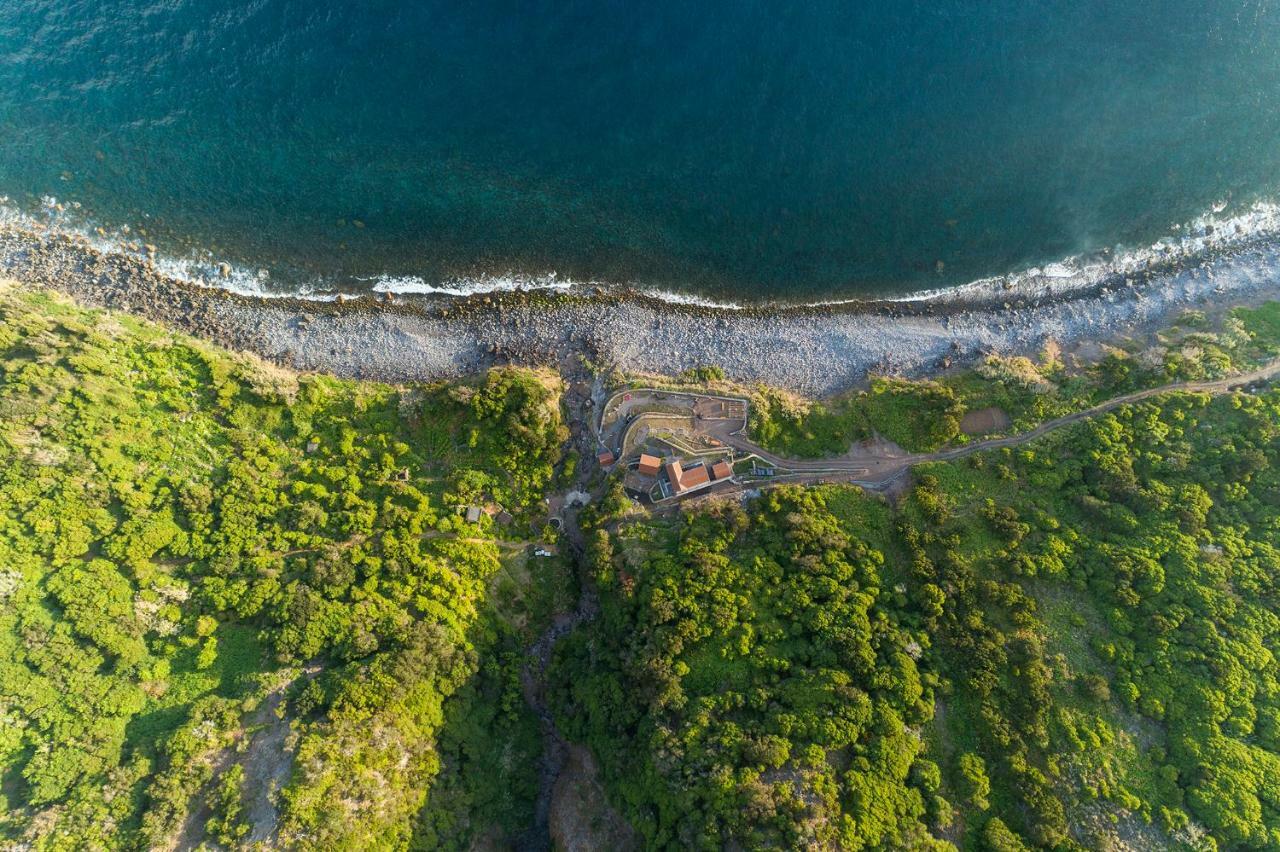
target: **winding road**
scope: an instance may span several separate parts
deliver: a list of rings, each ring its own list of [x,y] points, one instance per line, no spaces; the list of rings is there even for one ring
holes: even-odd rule
[[[1218,395],[1239,387],[1269,380],[1280,374],[1280,358],[1251,371],[1213,380],[1176,382],[1121,395],[1076,412],[1046,421],[1028,431],[1004,437],[988,439],[930,453],[897,453],[879,446],[860,451],[856,448],[845,456],[822,459],[792,459],[774,454],[751,442],[732,421],[717,421],[704,426],[703,431],[735,449],[751,453],[773,465],[792,472],[760,480],[737,483],[733,487],[717,488],[713,493],[719,496],[739,492],[771,483],[810,483],[820,480],[847,482],[872,490],[883,490],[915,465],[936,461],[949,461],[988,450],[1018,446],[1034,440],[1052,431],[1105,413],[1119,407],[1166,394],[1184,392]]]
[[[1280,373],[1280,358],[1252,371],[1216,380],[1174,383],[1118,396],[1089,408],[1045,422],[1025,433],[974,442],[963,446],[924,454],[895,453],[887,451],[852,454],[836,459],[789,459],[770,453],[745,438],[745,419],[701,421],[703,430],[736,449],[752,453],[774,465],[796,471],[767,480],[733,484],[731,488],[717,488],[706,497],[742,492],[772,482],[802,483],[823,480],[848,482],[870,490],[883,490],[916,464],[956,459],[978,452],[1027,443],[1049,432],[1125,405],[1168,393],[1189,392],[1220,394],[1244,385],[1268,380]],[[580,577],[579,598],[573,611],[559,613],[529,647],[520,678],[525,700],[539,719],[544,742],[534,824],[516,839],[515,848],[540,852],[552,848],[549,821],[555,785],[566,763],[569,744],[558,729],[546,697],[546,674],[555,646],[561,638],[597,616],[600,607],[592,585],[585,577],[585,546],[575,510],[565,512],[563,541]],[[669,400],[673,392],[641,389],[629,392],[639,397],[625,400],[629,404],[612,418],[607,431],[603,422],[587,428],[585,417],[574,419],[573,444],[584,454],[604,446],[630,423],[630,410],[643,404],[646,393],[661,394]],[[592,387],[599,388],[599,381],[590,382],[578,365],[572,363],[564,368],[581,401],[571,409],[586,412]],[[587,489],[593,469],[585,465],[580,468],[574,488]],[[609,408],[601,405],[603,419]],[[678,511],[679,503],[669,508]]]

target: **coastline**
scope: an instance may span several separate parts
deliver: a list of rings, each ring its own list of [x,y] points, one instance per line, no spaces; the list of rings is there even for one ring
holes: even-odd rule
[[[715,307],[671,302],[644,293],[594,288],[585,292],[514,290],[466,296],[431,295],[409,298],[384,294],[332,301],[252,296],[172,277],[147,252],[104,250],[80,235],[36,226],[0,226],[0,275],[67,294],[82,303],[134,312],[234,349],[246,350],[297,369],[394,382],[456,377],[502,363],[555,364],[582,356],[626,371],[673,374],[692,367],[716,363],[736,382],[762,382],[814,396],[829,395],[864,383],[870,374],[918,376],[969,363],[989,353],[1035,355],[1051,340],[1064,349],[1149,332],[1189,309],[1212,310],[1280,298],[1280,243],[1262,237],[1149,266],[1130,275],[1118,272],[1075,286],[1056,288],[989,282],[903,299],[792,306]]]

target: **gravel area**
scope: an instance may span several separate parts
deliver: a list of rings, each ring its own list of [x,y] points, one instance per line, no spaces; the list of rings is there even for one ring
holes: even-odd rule
[[[632,293],[595,290],[571,295],[523,292],[466,297],[376,298],[371,296],[337,302],[252,297],[164,276],[145,252],[103,252],[76,235],[31,228],[0,228],[0,274],[69,294],[81,302],[138,313],[233,348],[247,350],[300,369],[391,381],[423,380],[468,374],[498,363],[560,363],[579,354],[630,371],[674,373],[690,367],[718,363],[733,380],[773,384],[811,395],[826,395],[863,383],[870,372],[913,376],[967,363],[987,353],[1035,354],[1051,339],[1064,347],[1147,332],[1191,308],[1207,310],[1280,297],[1280,247],[1262,239],[1221,252],[1058,292],[1049,287],[1020,289],[998,284],[924,299],[799,308],[726,309],[674,304]]]

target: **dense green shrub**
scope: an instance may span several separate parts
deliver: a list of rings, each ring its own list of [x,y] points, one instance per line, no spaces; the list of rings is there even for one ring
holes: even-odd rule
[[[882,587],[882,554],[843,531],[816,492],[790,488],[773,491],[745,513],[731,503],[684,519],[671,545],[630,567],[602,532],[598,530],[593,550],[605,611],[591,631],[574,637],[558,658],[564,728],[591,744],[634,823],[651,845],[713,847],[736,844],[779,847],[892,845],[923,835],[924,795],[936,788],[935,769],[910,731],[932,716],[932,689],[922,682],[909,650],[918,639],[898,624],[891,591]]]
[[[43,295],[9,289],[0,293],[0,765],[4,777],[0,829],[3,842],[131,848],[175,843],[193,809],[208,810],[207,836],[229,846],[250,834],[244,796],[266,783],[251,754],[257,729],[288,723],[298,743],[295,767],[282,794],[278,838],[289,845],[325,849],[377,838],[405,844],[420,823],[427,784],[441,766],[436,745],[451,694],[472,694],[479,664],[472,633],[493,618],[484,601],[500,560],[488,515],[460,536],[457,503],[502,504],[526,526],[551,480],[562,439],[557,379],[524,371],[494,370],[473,383],[401,389],[289,373],[167,333],[127,317],[82,311]],[[507,699],[503,717],[468,735],[497,747],[515,737],[534,755],[486,780],[473,773],[454,783],[466,792],[524,777],[540,746],[524,703]],[[284,723],[268,712],[289,691]],[[528,795],[508,807],[525,816],[533,805]]]
[[[744,508],[713,504],[677,521],[614,522],[594,532],[590,553],[604,608],[601,620],[562,649],[557,695],[564,727],[596,750],[616,801],[655,846],[920,845],[962,826],[965,848],[1106,848],[1125,839],[1144,848],[1274,848],[1280,838],[1280,393],[1220,397],[1180,394],[1126,406],[1021,447],[918,468],[910,494],[892,511],[843,488],[773,490]],[[897,725],[877,721],[878,707],[896,716]],[[903,730],[919,732],[919,746],[901,740]]]

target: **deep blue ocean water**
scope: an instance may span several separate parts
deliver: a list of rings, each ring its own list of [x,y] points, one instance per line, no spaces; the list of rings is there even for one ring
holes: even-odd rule
[[[1272,0],[1011,0],[724,2],[280,0],[26,0],[0,4],[0,191],[30,209],[45,195],[80,204],[75,213],[93,224],[140,227],[172,257],[206,250],[243,266],[268,268],[281,287],[308,279],[359,287],[377,276],[418,276],[428,283],[512,272],[656,287],[736,300],[829,298],[939,287],[1117,245],[1144,245],[1215,205],[1275,197],[1280,177],[1280,7]]]

